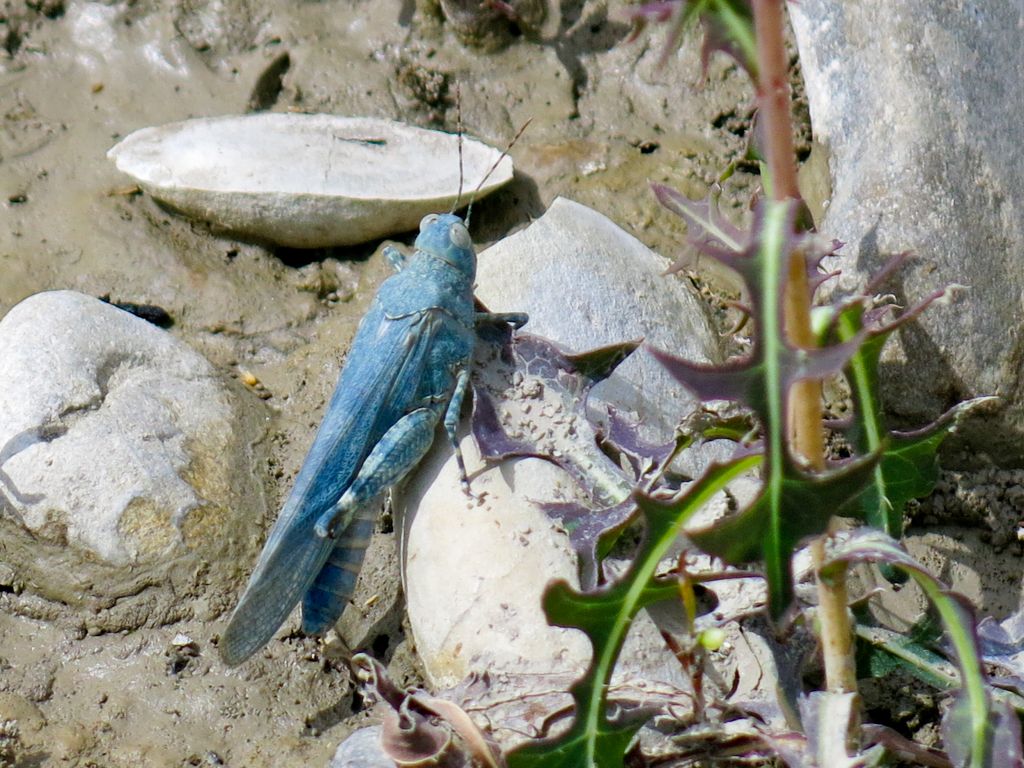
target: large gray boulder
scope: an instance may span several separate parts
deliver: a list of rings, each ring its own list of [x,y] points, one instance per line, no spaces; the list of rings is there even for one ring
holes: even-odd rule
[[[912,302],[949,283],[967,284],[971,290],[956,308],[936,308],[902,330],[888,354],[884,378],[888,406],[906,423],[922,423],[954,402],[974,395],[999,394],[1006,405],[995,421],[964,435],[996,462],[1019,465],[1024,459],[1024,403],[1020,391],[1024,344],[1019,330],[1024,320],[1024,225],[1024,132],[1019,119],[1024,110],[1024,49],[1020,37],[1024,14],[1020,4],[921,0],[844,3],[827,0],[803,0],[789,5],[804,72],[814,135],[829,151],[833,195],[820,228],[847,243],[839,260],[845,286],[861,284],[893,254],[909,249],[917,255],[893,286],[900,298]]]
[[[33,295],[12,309],[0,323],[0,562],[16,577],[14,588],[67,606],[88,608],[86,626],[97,631],[124,628],[190,616],[213,616],[225,606],[238,579],[238,562],[248,562],[264,512],[261,492],[251,473],[248,445],[228,393],[210,363],[168,333],[105,302],[68,290]]]

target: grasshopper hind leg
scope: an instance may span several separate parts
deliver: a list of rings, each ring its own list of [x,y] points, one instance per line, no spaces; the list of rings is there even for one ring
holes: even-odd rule
[[[314,525],[314,533],[322,542],[337,537],[328,557],[304,597],[302,627],[307,634],[319,634],[331,627],[340,616],[353,590],[372,531],[377,506],[373,501],[416,466],[430,448],[438,418],[436,410],[419,408],[400,419],[384,436],[367,457],[354,481],[334,506],[321,515]]]
[[[428,451],[433,441],[433,433],[438,420],[438,413],[430,408],[419,408],[401,418],[389,429],[364,462],[355,479],[336,504],[321,515],[314,526],[315,534],[322,539],[331,538],[349,526],[349,522],[386,489],[399,481],[414,468]]]
[[[333,626],[341,616],[355,589],[357,579],[374,526],[377,504],[371,504],[361,509],[348,527],[340,535],[327,560],[303,598],[302,607],[302,631],[308,635],[319,635]]]

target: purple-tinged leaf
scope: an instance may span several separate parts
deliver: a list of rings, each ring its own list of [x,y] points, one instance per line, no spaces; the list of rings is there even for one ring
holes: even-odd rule
[[[735,402],[747,407],[752,407],[751,402],[761,399],[757,393],[762,380],[762,375],[756,361],[750,358],[731,360],[719,365],[712,365],[693,363],[673,355],[650,345],[645,345],[645,349],[678,381],[690,390],[696,397],[705,402],[724,400]]]
[[[514,336],[512,346],[514,359],[527,371],[533,375],[555,379],[562,375],[569,375],[579,382],[573,390],[585,394],[592,386],[608,377],[620,363],[626,359],[639,345],[640,341],[629,341],[605,346],[579,353],[568,353],[551,340],[528,333],[521,333]]]
[[[753,11],[749,0],[719,0],[706,6],[700,17],[705,31],[705,35],[701,50],[702,71],[707,74],[710,57],[716,51],[727,54],[746,70],[755,83],[758,77],[757,57],[754,33]]]
[[[636,509],[628,497],[633,485],[645,478],[652,482],[681,447],[675,443],[660,447],[640,439],[636,426],[610,407],[605,431],[590,422],[586,400],[592,385],[606,378],[639,345],[638,341],[611,345],[579,354],[567,353],[548,340],[528,334],[503,335],[485,339],[491,344],[482,351],[490,356],[489,364],[479,364],[473,380],[474,394],[473,433],[483,457],[497,460],[519,457],[538,457],[552,462],[568,472],[594,503],[574,501],[544,503],[541,507],[564,527],[579,558],[584,586],[593,586],[599,579],[598,561]],[[618,465],[608,453],[626,463]]]
[[[473,383],[473,395],[472,432],[483,459],[500,461],[516,457],[535,457],[540,456],[529,442],[512,438],[501,425],[494,401],[485,390]]]
[[[649,22],[664,23],[670,20],[674,13],[678,11],[682,5],[681,0],[657,0],[652,2],[648,2],[626,8],[623,12],[626,18],[640,23]]]
[[[978,749],[975,735],[971,700],[966,691],[961,690],[956,695],[952,704],[943,717],[942,726],[943,743],[952,765],[958,768],[1021,768],[1024,764],[1021,747],[1021,731],[1018,716],[1006,702],[989,702],[989,712],[984,724],[984,750]]]
[[[944,752],[934,748],[925,746],[911,740],[892,729],[885,726],[874,724],[864,724],[862,731],[867,744],[883,746],[887,753],[901,762],[923,768],[953,768],[952,764]]]
[[[841,343],[813,349],[792,349],[789,354],[783,353],[780,360],[785,382],[789,384],[808,379],[821,379],[839,372],[863,342],[864,336],[856,336],[851,340]]]
[[[360,654],[353,658],[355,673],[370,697],[384,704],[387,708],[382,723],[381,746],[392,759],[403,764],[422,762],[442,766],[456,766],[464,763],[450,750],[452,739],[451,731],[433,724],[426,713],[416,706],[411,693],[395,686],[380,663],[365,654]]]
[[[369,697],[385,705],[381,733],[381,747],[399,765],[429,765],[441,768],[465,768],[471,764],[464,751],[468,751],[475,765],[498,768],[501,762],[497,747],[455,702],[434,697],[416,688],[401,689],[392,682],[382,664],[366,654],[358,654],[351,659],[355,676],[362,684]],[[457,748],[453,741],[453,732],[462,738],[461,748]]]
[[[385,711],[382,719],[381,744],[386,754],[399,765],[417,764],[455,767],[465,765],[465,760],[451,754],[452,734],[445,728],[433,725],[427,717],[421,713],[411,709],[404,702],[398,711],[389,709]]]
[[[668,32],[657,66],[662,67],[673,52],[678,48],[683,30],[688,22],[695,18],[699,19],[704,30],[704,37],[701,48],[702,73],[706,76],[710,57],[717,50],[729,55],[756,79],[757,61],[754,38],[752,9],[748,0],[716,0],[710,3],[699,0],[660,0],[625,8],[623,16],[634,23],[634,30],[628,39],[634,41],[650,22],[668,26]]]
[[[633,471],[634,479],[639,480],[653,471],[660,470],[675,456],[682,446],[675,442],[658,445],[644,439],[640,434],[637,423],[624,416],[612,406],[607,407],[607,432],[604,438],[618,453],[628,461]],[[690,440],[685,440],[688,445]]]
[[[978,633],[985,660],[991,663],[996,663],[1008,669],[1016,669],[1024,676],[1024,610],[1019,610],[999,623],[989,616],[982,618],[978,626]]]
[[[696,245],[717,245],[736,256],[745,250],[749,237],[725,218],[719,210],[715,199],[711,198],[701,201],[693,201],[673,188],[653,182],[651,186],[658,201],[665,207],[685,220],[689,229],[689,240]]]
[[[981,619],[977,629],[983,661],[991,674],[990,680],[993,686],[1000,690],[1000,696],[1006,698],[1015,709],[1024,714],[1024,611],[1018,611],[1001,622],[987,616]]]
[[[586,590],[596,587],[600,576],[599,559],[606,555],[611,543],[628,525],[636,513],[636,504],[631,499],[615,506],[599,510],[575,503],[545,503],[541,505],[547,516],[558,522],[569,536],[570,543],[579,560],[581,588]]]
[[[676,591],[676,584],[659,582],[655,577],[659,562],[676,540],[679,530],[689,517],[733,479],[757,465],[756,456],[720,465],[713,465],[674,500],[663,502],[641,496],[637,498],[646,522],[645,535],[629,568],[616,582],[591,592],[579,592],[563,581],[556,581],[549,586],[544,595],[544,609],[551,624],[580,629],[586,633],[594,649],[589,668],[570,690],[575,703],[574,719],[569,729],[560,736],[536,741],[507,755],[509,768],[560,768],[564,766],[583,766],[601,768],[621,768],[623,753],[643,720],[620,723],[609,718],[608,705],[609,685],[617,658],[636,613],[646,605],[662,600]]]
[[[471,429],[483,456],[490,458],[537,457],[550,461],[565,470],[598,506],[615,506],[629,496],[634,478],[630,477],[601,450],[596,427],[588,420],[587,397],[592,386],[607,376],[636,347],[637,341],[614,345],[581,354],[567,354],[551,341],[528,334],[517,334],[501,346],[479,343],[474,376],[474,413]]]
[[[623,9],[623,17],[633,22],[634,29],[627,40],[629,42],[635,41],[650,22],[668,26],[668,32],[657,62],[657,68],[663,67],[672,53],[678,48],[682,33],[688,20],[692,17],[691,6],[683,0],[661,0]]]
[[[841,241],[834,239],[826,244],[817,242],[816,247],[810,248],[806,263],[809,289],[812,295],[827,281],[841,274],[841,270],[826,271],[821,266],[823,259],[834,255],[845,245]],[[808,239],[814,238],[813,234],[809,234]]]
[[[992,724],[993,740],[991,746],[991,766],[1002,768],[1021,768],[1024,764],[1024,748],[1022,744],[1021,724],[1018,714],[1007,702],[995,701],[992,707]]]
[[[605,379],[631,354],[639,347],[643,340],[638,339],[592,349],[581,353],[565,353],[565,359],[571,372],[590,382],[590,386]]]
[[[692,363],[649,345],[644,346],[673,377],[685,386],[697,397],[706,402],[725,400],[738,403],[762,415],[768,411],[766,376],[775,375],[779,377],[780,386],[787,389],[798,381],[806,379],[820,379],[839,372],[857,349],[863,337],[857,337],[848,342],[810,350],[797,349],[785,344],[780,345],[770,371],[758,344],[749,356],[714,365]],[[785,413],[786,403],[779,403],[780,413]]]

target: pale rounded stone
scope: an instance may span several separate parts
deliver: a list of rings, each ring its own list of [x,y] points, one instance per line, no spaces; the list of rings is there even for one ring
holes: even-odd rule
[[[476,196],[477,200],[513,179],[512,160],[484,143],[463,136],[461,166],[464,177],[460,182],[459,137],[378,118],[316,114],[262,113],[240,116],[196,119],[135,131],[110,150],[107,156],[152,196],[192,217],[205,220],[222,229],[261,241],[302,248],[348,245],[415,229],[423,215],[448,210],[461,198],[463,205],[491,168],[498,164]]]
[[[253,548],[263,510],[261,494],[249,471],[248,444],[235,432],[241,425],[227,392],[210,363],[165,331],[99,300],[69,291],[36,294],[15,307],[0,322],[0,523],[5,557],[29,591],[67,604],[112,607],[119,598],[140,594],[146,586],[168,587],[170,594],[131,607],[128,600],[117,606],[118,622],[137,625],[153,618],[153,610],[176,616],[187,609],[184,597],[205,592],[228,594],[237,577],[235,564]]]
[[[448,446],[436,446],[402,494],[396,494],[396,511],[407,523],[404,551],[404,584],[417,648],[430,681],[437,689],[454,686],[473,670],[501,670],[527,673],[578,672],[589,657],[589,645],[581,632],[547,625],[539,597],[549,580],[562,578],[578,586],[575,559],[567,539],[533,502],[539,498],[552,498],[559,492],[571,496],[575,493],[572,478],[555,466],[539,459],[524,459],[485,470],[473,440],[469,436],[460,441],[478,503],[461,492],[456,464]]]
[[[327,768],[395,768],[396,764],[384,751],[380,743],[381,726],[371,726],[359,729],[348,736],[338,747]]]

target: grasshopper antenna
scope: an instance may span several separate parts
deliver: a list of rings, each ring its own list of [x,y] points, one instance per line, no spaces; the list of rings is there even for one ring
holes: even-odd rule
[[[459,207],[463,193],[464,178],[463,137],[463,130],[461,106],[461,92],[460,83],[456,81],[457,134],[458,157],[459,177],[459,184],[457,197],[450,212],[453,214]]]
[[[522,125],[499,157],[487,172],[478,184],[471,197],[464,220],[464,224],[468,229],[473,205],[477,194],[490,176],[496,169],[503,159],[508,156],[510,151],[532,122],[532,117]]]

